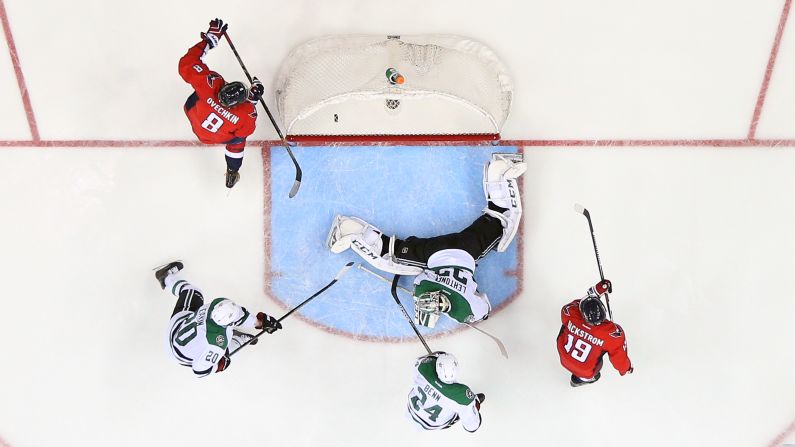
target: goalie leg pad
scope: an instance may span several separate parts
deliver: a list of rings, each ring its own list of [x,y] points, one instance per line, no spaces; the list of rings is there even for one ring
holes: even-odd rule
[[[336,215],[326,240],[326,245],[329,250],[336,254],[340,253],[350,248],[353,236],[360,235],[370,226],[367,222],[355,217],[349,217],[340,215]],[[378,230],[373,227],[376,232]]]
[[[362,236],[353,236],[351,243],[351,248],[372,266],[380,270],[399,275],[411,276],[420,274],[424,269],[399,263],[394,256],[395,237],[393,235],[389,240],[389,247],[387,252],[383,256],[379,256],[382,250],[382,242],[380,231],[376,240],[369,238],[366,233]]]
[[[422,272],[422,268],[409,266],[398,263],[393,255],[394,251],[395,237],[390,237],[388,251],[382,257],[383,245],[382,232],[377,228],[359,218],[337,215],[327,236],[326,245],[332,253],[340,253],[350,248],[371,265],[380,270],[401,275],[416,275]]]
[[[522,212],[520,193],[517,179],[528,169],[521,154],[514,154],[494,153],[489,163],[485,166],[483,182],[485,195],[488,201],[494,205],[506,211],[499,212],[488,208],[483,212],[499,219],[503,226],[503,235],[498,244],[497,251],[504,252],[515,236],[518,230]]]

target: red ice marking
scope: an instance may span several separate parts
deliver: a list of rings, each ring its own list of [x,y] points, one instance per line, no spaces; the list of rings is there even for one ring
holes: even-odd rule
[[[791,0],[785,0],[784,6],[780,18],[776,34],[769,58],[764,77],[758,96],[748,134],[748,140],[755,140],[757,126],[759,121],[774,67],[788,16],[791,4]]]
[[[22,71],[13,37],[11,31],[6,9],[4,4],[4,0],[0,0],[0,21],[2,24],[10,56],[15,73],[23,104],[31,134],[33,140],[36,141],[40,140],[40,136],[38,130],[32,106]]]
[[[540,147],[700,147],[730,148],[753,147],[795,147],[795,138],[791,139],[603,139],[519,140],[504,140],[483,145],[483,147],[495,146]],[[0,147],[67,148],[121,148],[154,147],[219,148],[220,146],[205,145],[195,140],[0,140]],[[380,141],[364,143],[336,143],[331,146],[366,146],[381,147],[406,145],[406,142]],[[412,142],[410,146],[473,146],[470,142],[428,141],[426,142]],[[247,142],[249,147],[262,147],[281,146],[281,140],[255,140]]]
[[[767,447],[779,447],[783,441],[791,435],[795,430],[795,420],[790,425],[773,440]]]

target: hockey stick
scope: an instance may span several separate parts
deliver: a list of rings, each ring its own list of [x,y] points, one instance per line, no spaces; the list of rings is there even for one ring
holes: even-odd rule
[[[587,220],[589,227],[593,244],[594,250],[599,271],[601,280],[605,279],[601,262],[598,250],[595,239],[594,230],[590,214],[588,210],[579,204],[575,203],[574,208],[576,212],[581,214],[585,216]],[[609,315],[611,321],[613,320],[608,293],[605,293],[605,298]]]
[[[433,354],[431,350],[410,316],[409,316],[404,307],[400,302],[397,293],[398,282],[401,275],[395,275],[392,281],[391,294],[394,299],[396,303],[399,307],[403,315],[410,324],[419,339],[429,354]]]
[[[276,321],[281,322],[304,305],[324,292],[340,280],[347,272],[354,263],[348,261],[336,275],[333,280],[315,293],[293,308]],[[263,329],[252,338],[233,351],[229,355],[230,357],[243,348],[268,331]]]
[[[285,148],[295,167],[296,174],[294,183],[288,195],[289,198],[293,198],[297,193],[302,181],[302,171],[289,145],[286,141],[280,129],[268,107],[262,98],[260,98],[260,102],[267,114],[283,145]],[[227,33],[223,33],[228,43],[250,83],[254,82],[251,75],[250,75],[239,54]]]
[[[497,344],[500,351],[503,356],[507,359],[508,357],[507,351],[503,343],[500,339],[493,335],[471,324],[467,323],[462,323],[469,327],[485,335],[493,340]],[[357,264],[357,268],[387,283],[390,283],[389,279],[365,267],[361,264]],[[399,285],[397,288],[411,296],[414,294],[408,289]]]

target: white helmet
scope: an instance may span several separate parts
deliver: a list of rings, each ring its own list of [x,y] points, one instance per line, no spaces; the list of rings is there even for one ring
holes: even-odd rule
[[[221,326],[225,327],[239,320],[243,317],[244,313],[243,309],[239,305],[228,299],[223,299],[214,306],[210,316],[215,323]]]
[[[443,382],[448,384],[455,383],[457,374],[458,364],[457,359],[452,354],[442,353],[438,355],[436,362],[436,372],[439,379]]]

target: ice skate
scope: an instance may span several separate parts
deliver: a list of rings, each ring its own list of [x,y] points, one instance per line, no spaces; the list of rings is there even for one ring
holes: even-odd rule
[[[235,186],[239,180],[240,179],[240,175],[238,171],[234,171],[230,169],[227,169],[225,179],[225,185],[227,188],[231,188]]]
[[[180,261],[174,261],[157,268],[155,274],[156,278],[161,286],[162,290],[166,288],[165,281],[168,276],[177,273],[183,269],[183,263]]]
[[[571,387],[577,387],[586,385],[594,383],[600,379],[601,373],[597,373],[592,380],[584,380],[572,374],[570,379],[570,383]]]

